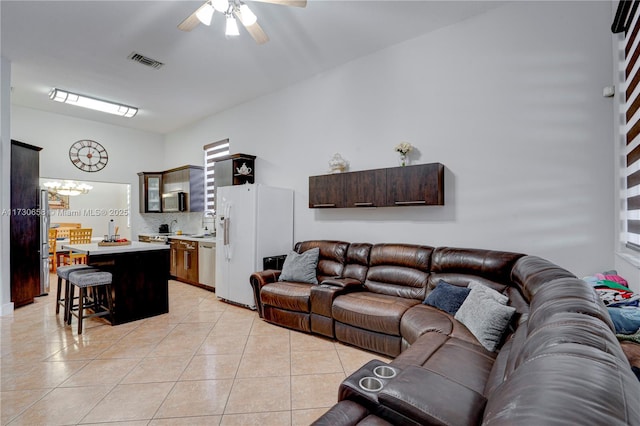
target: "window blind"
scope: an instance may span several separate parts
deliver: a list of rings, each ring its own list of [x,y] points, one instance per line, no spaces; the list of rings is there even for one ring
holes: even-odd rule
[[[203,147],[204,151],[205,177],[205,209],[215,213],[215,162],[217,158],[224,156],[229,155],[229,139],[226,139],[208,144]]]
[[[623,132],[625,145],[623,149],[624,161],[624,187],[622,193],[624,238],[627,246],[636,250],[640,250],[640,111],[640,86],[640,60],[640,38],[638,34],[640,30],[640,22],[637,11],[639,1],[620,1],[612,28],[613,32],[624,32],[624,37],[622,42],[624,55],[621,67],[623,79],[623,85],[624,101],[623,105],[624,125]]]

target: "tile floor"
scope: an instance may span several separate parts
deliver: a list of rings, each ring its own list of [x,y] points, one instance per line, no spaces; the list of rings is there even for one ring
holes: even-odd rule
[[[336,402],[338,387],[343,379],[371,359],[388,359],[325,339],[271,325],[260,319],[256,312],[218,301],[214,293],[175,281],[170,281],[170,313],[163,315],[113,327],[100,318],[86,320],[83,334],[78,336],[75,316],[71,327],[63,325],[62,314],[55,315],[55,280],[52,274],[52,288],[48,296],[37,298],[35,303],[15,310],[13,317],[0,317],[1,345],[1,362],[0,421],[2,425],[69,425],[78,424],[165,425],[308,425]]]

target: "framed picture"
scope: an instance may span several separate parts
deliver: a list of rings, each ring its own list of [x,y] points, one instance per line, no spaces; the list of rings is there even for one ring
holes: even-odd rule
[[[50,209],[69,209],[69,195],[61,195],[57,193],[52,191],[48,191],[48,203]]]

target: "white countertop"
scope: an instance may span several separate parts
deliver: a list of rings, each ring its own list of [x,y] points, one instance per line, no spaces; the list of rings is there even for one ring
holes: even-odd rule
[[[75,252],[85,253],[89,255],[113,254],[131,252],[161,250],[167,250],[171,247],[165,244],[149,243],[134,241],[132,241],[130,245],[110,246],[100,246],[96,243],[82,244],[63,244],[63,248],[71,250]]]

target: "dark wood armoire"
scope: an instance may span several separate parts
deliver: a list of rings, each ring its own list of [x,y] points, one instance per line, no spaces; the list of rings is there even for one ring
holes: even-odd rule
[[[41,294],[40,271],[42,267],[42,257],[40,251],[40,222],[39,201],[40,197],[39,188],[39,152],[41,148],[17,141],[11,140],[11,187],[10,198],[11,213],[10,222],[10,250],[11,300],[16,308],[33,302],[35,297]]]

